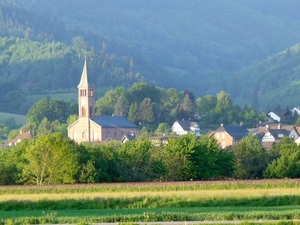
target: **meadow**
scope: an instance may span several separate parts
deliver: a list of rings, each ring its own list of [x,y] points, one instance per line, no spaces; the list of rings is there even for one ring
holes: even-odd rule
[[[14,119],[16,123],[16,124],[21,125],[21,126],[26,124],[27,123],[26,116],[24,115],[10,113],[0,112],[0,119],[1,117],[0,123],[4,121],[6,121],[10,119]]]
[[[124,223],[151,222],[174,221],[212,221],[225,225],[227,221],[244,221],[244,223],[255,220],[263,221],[274,220],[279,224],[297,224],[300,217],[300,192],[298,180],[259,180],[254,181],[214,181],[192,182],[162,182],[140,183],[96,184],[74,185],[34,186],[0,186],[0,224],[60,224],[64,223],[87,224],[105,222]]]

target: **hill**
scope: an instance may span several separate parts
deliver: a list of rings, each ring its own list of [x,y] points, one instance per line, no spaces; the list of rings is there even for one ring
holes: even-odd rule
[[[170,0],[160,1],[156,0],[146,1],[132,0],[124,2],[119,0],[94,0],[78,1],[66,0],[62,1],[6,0],[2,9],[2,22],[6,28],[6,32],[0,32],[2,37],[15,37],[24,38],[28,41],[35,41],[35,46],[40,46],[42,50],[51,44],[60,46],[64,49],[63,56],[55,55],[43,64],[37,59],[33,59],[31,66],[40,65],[36,68],[45,67],[46,74],[36,73],[42,83],[52,85],[47,89],[67,89],[76,86],[71,82],[74,75],[80,75],[80,60],[78,56],[78,47],[86,48],[93,59],[90,68],[96,87],[107,88],[122,85],[128,88],[133,82],[144,80],[165,88],[174,87],[182,91],[187,88],[191,90],[198,96],[202,96],[206,94],[215,94],[223,90],[229,92],[233,99],[242,104],[252,104],[256,107],[274,106],[280,98],[281,106],[297,104],[296,100],[290,101],[294,94],[292,86],[297,82],[297,70],[292,77],[288,68],[295,68],[294,61],[281,60],[279,65],[276,59],[279,53],[297,44],[300,36],[300,17],[295,9],[299,8],[300,3],[292,1],[288,4],[284,4],[279,0],[272,1],[272,6],[267,0],[234,0],[226,2],[220,0],[183,2],[178,0]],[[102,68],[106,55],[108,59],[114,59],[108,64],[110,68],[104,72]],[[6,71],[8,64],[1,64],[1,74],[10,74],[15,72],[11,70]],[[268,80],[280,81],[283,75],[289,77],[276,86]],[[75,37],[82,37],[83,42],[74,43]],[[64,82],[57,82],[62,75],[67,73]],[[276,67],[276,72],[271,73],[267,68]],[[105,54],[100,55],[105,41]],[[19,63],[15,62],[10,67],[18,67]],[[134,68],[129,65],[132,59],[134,63]],[[262,69],[257,69],[259,64]],[[46,88],[44,84],[40,87]],[[132,71],[134,76],[130,75]]]
[[[255,106],[264,110],[270,109],[272,107],[267,103],[277,103],[284,109],[288,106],[299,106],[300,102],[297,97],[300,93],[300,44],[297,44],[279,53],[269,57],[266,59],[242,70],[235,74],[231,86],[233,87],[231,92],[235,98],[236,102],[242,103],[249,101]],[[271,106],[275,107],[275,104]]]

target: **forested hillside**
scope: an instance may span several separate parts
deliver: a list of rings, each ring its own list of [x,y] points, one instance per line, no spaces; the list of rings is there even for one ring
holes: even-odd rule
[[[267,59],[255,64],[236,73],[232,82],[232,87],[234,87],[231,93],[241,104],[250,94],[251,98],[251,105],[258,109],[267,110],[271,108],[270,103],[279,103],[282,109],[285,109],[289,106],[300,106],[300,100],[296,97],[300,95],[300,43],[279,53],[269,57]]]
[[[288,5],[279,0],[272,1],[272,5],[267,0],[234,0],[225,2],[220,0],[182,2],[178,0],[150,1],[91,0],[81,1],[66,0],[62,1],[4,0],[1,4],[0,22],[1,26],[1,57],[0,78],[14,83],[14,89],[19,95],[58,91],[74,91],[80,75],[84,53],[88,57],[91,78],[100,93],[117,86],[130,87],[135,81],[145,81],[166,88],[174,87],[181,91],[189,88],[198,98],[207,94],[216,94],[223,90],[229,93],[233,100],[242,105],[251,104],[258,109],[271,109],[279,102],[282,107],[300,105],[294,97],[297,92],[298,68],[296,47],[291,47],[298,43],[300,35],[300,17],[296,9],[300,6],[299,2],[291,1]],[[283,58],[280,56],[282,51],[287,53]]]

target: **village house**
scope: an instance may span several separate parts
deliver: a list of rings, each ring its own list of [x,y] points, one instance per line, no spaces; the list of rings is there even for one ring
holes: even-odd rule
[[[31,139],[33,137],[30,130],[26,132],[24,132],[20,131],[20,134],[11,140],[6,143],[7,146],[14,146],[21,142],[23,138],[24,139]]]
[[[243,138],[248,135],[248,131],[245,127],[241,126],[237,126],[225,125],[221,124],[221,126],[210,134],[209,137],[214,137],[224,150],[226,148],[231,148],[233,145],[238,144],[241,140]]]
[[[88,73],[86,60],[85,60],[80,82],[78,86],[78,105],[79,115],[78,119],[72,124],[68,127],[68,137],[73,140],[79,143],[82,142],[98,142],[115,139],[116,140],[121,140],[125,135],[130,136],[139,133],[139,130],[137,126],[123,116],[95,116],[95,104],[94,87],[89,83],[88,78]]]
[[[197,136],[200,136],[200,129],[199,125],[195,122],[188,120],[177,120],[172,126],[171,128],[172,132],[176,134],[177,135],[184,135],[189,133],[193,133]]]
[[[279,123],[275,124],[274,124],[258,127],[253,129],[249,129],[249,132],[257,136],[259,140],[261,140],[262,145],[267,149],[270,149],[273,144],[279,143],[282,138],[288,136],[297,135],[293,133],[295,132],[294,127],[295,126],[290,125],[286,126],[283,126]]]

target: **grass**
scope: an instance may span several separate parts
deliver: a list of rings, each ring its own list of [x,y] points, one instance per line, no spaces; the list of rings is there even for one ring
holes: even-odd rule
[[[77,91],[75,94],[75,92],[73,93],[68,93],[54,94],[36,95],[30,95],[26,96],[26,101],[27,101],[34,104],[35,103],[40,100],[46,98],[51,98],[59,100],[75,102],[77,103],[78,96],[77,95]]]
[[[140,221],[206,221],[213,220],[217,221],[238,220],[287,220],[300,219],[300,191],[297,180],[286,180],[281,182],[277,181],[249,182],[250,181],[223,182],[223,186],[220,182],[182,183],[184,182],[162,183],[106,184],[51,186],[22,186],[0,187],[0,225],[5,224],[80,223],[84,224],[100,222],[113,222],[132,223]]]
[[[15,120],[16,124],[25,125],[27,123],[26,116],[24,115],[16,114],[8,113],[0,112],[0,115],[1,121],[5,121],[12,118],[13,119]]]
[[[72,199],[76,200],[95,199],[120,199],[153,198],[178,198],[182,198],[187,200],[226,199],[231,198],[242,199],[257,198],[262,197],[287,196],[300,196],[300,189],[296,188],[274,188],[270,189],[248,189],[226,190],[206,190],[184,191],[166,191],[146,192],[142,191],[134,192],[113,192],[105,191],[107,192],[65,193],[61,193],[21,194],[1,194],[0,202],[12,200],[21,201],[27,201],[54,200],[56,201],[61,200]]]

